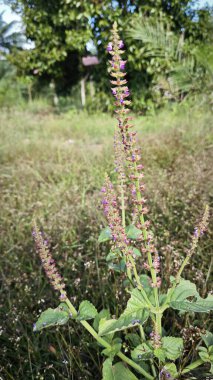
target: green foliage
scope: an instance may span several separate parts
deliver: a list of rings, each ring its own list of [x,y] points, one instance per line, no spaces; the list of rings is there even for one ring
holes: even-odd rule
[[[117,338],[115,339],[111,342],[111,344],[110,348],[107,348],[102,351],[102,354],[111,358],[112,360],[116,354],[117,355],[120,351],[122,346],[122,340],[118,338]]]
[[[131,328],[135,326],[144,324],[147,319],[148,319],[149,315],[148,307],[147,302],[142,295],[139,290],[135,289],[131,292],[131,296],[128,301],[127,306],[124,312],[123,312],[118,320],[103,320],[99,328],[99,335],[101,336],[126,329],[127,328]]]
[[[132,359],[136,361],[147,360],[153,357],[153,351],[147,343],[143,343],[139,345],[131,352],[131,355]]]
[[[122,362],[117,363],[114,365],[112,365],[112,363],[111,359],[107,359],[104,361],[103,368],[103,379],[101,380],[137,380],[136,376],[127,368],[124,366]]]
[[[190,0],[177,1],[173,0],[169,2],[148,0],[144,2],[131,0],[127,2],[123,0],[112,2],[108,0],[86,2],[82,0],[37,2],[36,0],[7,0],[14,10],[21,12],[26,29],[26,37],[33,41],[35,47],[11,55],[11,59],[15,64],[22,75],[33,75],[42,83],[48,83],[51,79],[55,80],[57,92],[68,95],[70,91],[88,71],[82,64],[82,56],[93,54],[95,49],[100,60],[98,67],[90,68],[96,88],[96,93],[94,97],[87,97],[86,108],[89,113],[100,111],[112,111],[112,100],[109,95],[109,86],[105,78],[105,67],[107,58],[105,50],[111,25],[117,20],[121,35],[125,34],[130,25],[134,25],[134,38],[127,40],[129,78],[134,99],[133,106],[134,110],[141,112],[147,111],[152,112],[153,108],[164,104],[170,97],[179,99],[184,92],[183,83],[177,88],[177,80],[171,78],[177,78],[182,67],[182,75],[189,84],[189,74],[188,65],[175,66],[175,72],[173,63],[177,63],[177,58],[181,56],[183,40],[182,32],[184,29],[184,39],[190,43],[188,49],[189,53],[194,50],[194,45],[204,41],[210,45],[212,32],[210,9],[196,10],[192,8]],[[197,77],[193,74],[193,80],[190,86],[190,92],[198,89]],[[144,43],[135,40],[135,36],[144,39]],[[198,88],[202,89],[200,82]],[[173,80],[176,84],[171,85]]]
[[[49,308],[43,312],[41,314],[34,326],[33,331],[38,332],[36,331],[40,331],[43,329],[60,325],[63,325],[67,323],[70,317],[70,313],[68,308],[66,304],[62,303],[55,309]]]
[[[179,358],[182,354],[183,348],[183,340],[182,338],[170,337],[163,337],[162,340],[162,348],[165,352],[166,359],[167,358],[171,360],[175,360]]]
[[[177,100],[181,100],[188,94],[200,93],[205,91],[209,92],[212,87],[212,67],[210,70],[209,62],[212,61],[210,43],[213,37],[213,28],[209,26],[212,25],[210,18],[203,30],[209,30],[209,34],[206,42],[201,44],[198,38],[189,37],[190,33],[190,26],[188,31],[184,28],[184,33],[173,26],[174,19],[168,18],[164,15],[159,17],[154,16],[148,17],[135,16],[132,22],[132,26],[128,31],[128,36],[132,39],[141,41],[139,55],[143,68],[151,77],[150,94],[155,102],[159,105],[171,99]],[[189,24],[200,30],[199,21]],[[206,60],[199,60],[202,55],[202,50],[205,54]],[[210,11],[206,10],[206,15],[210,16]]]
[[[170,306],[175,309],[182,311],[204,312],[208,312],[213,309],[213,296],[210,294],[204,299],[200,297],[198,292],[197,292],[195,284],[191,283],[190,281],[181,279],[181,283],[177,286],[172,294],[170,301]],[[188,298],[191,297],[196,297],[196,301],[189,301]]]
[[[15,49],[20,48],[21,48],[24,42],[24,36],[19,32],[15,32],[14,30],[14,26],[15,26],[17,22],[15,21],[11,21],[10,23],[6,23],[3,19],[4,11],[0,13],[0,49],[1,55],[4,55],[9,52]]]
[[[109,227],[108,226],[102,230],[99,236],[98,241],[100,243],[106,242],[107,241],[111,239],[111,231]]]
[[[178,373],[176,366],[174,363],[166,363],[164,366],[165,370],[173,377],[177,377]]]
[[[31,324],[37,317],[38,308],[47,309],[53,295],[42,272],[36,270],[39,263],[33,252],[30,224],[32,216],[32,203],[39,216],[50,242],[51,248],[59,263],[64,263],[63,270],[70,294],[77,296],[76,303],[80,303],[83,295],[87,290],[92,301],[100,311],[103,307],[110,309],[112,314],[118,319],[119,311],[125,309],[126,303],[126,295],[122,283],[123,277],[107,272],[106,260],[107,252],[106,247],[95,243],[99,233],[99,225],[103,225],[102,213],[97,211],[97,205],[100,201],[100,190],[105,172],[111,170],[112,164],[111,136],[113,132],[113,122],[111,117],[99,114],[88,117],[88,114],[71,112],[61,115],[52,114],[46,103],[37,103],[33,101],[31,106],[13,109],[13,112],[1,111],[1,165],[2,175],[1,220],[1,264],[7,274],[7,278],[1,289],[3,305],[1,318],[4,331],[1,336],[1,341],[7,350],[3,350],[1,356],[3,376],[7,379],[7,372],[16,379],[30,379],[34,376],[54,377],[57,370],[58,376],[100,380],[101,376],[102,362],[101,350],[97,351],[88,333],[83,331],[80,324],[72,321],[55,333],[46,329],[45,334],[32,334]],[[207,108],[185,103],[162,111],[153,117],[135,117],[135,122],[139,130],[143,130],[144,164],[147,169],[147,196],[150,209],[153,229],[160,237],[158,248],[162,253],[162,265],[165,269],[165,282],[161,285],[164,293],[171,274],[175,275],[174,254],[177,260],[182,261],[191,226],[191,221],[198,219],[202,211],[202,203],[207,200],[211,202],[211,173],[212,117]],[[205,295],[210,260],[211,248],[212,220],[210,227],[194,258],[192,257],[193,268],[187,266],[187,278],[197,278],[199,293]],[[194,324],[201,328],[205,325],[209,328],[211,316],[199,314],[184,316],[180,313],[177,317],[181,329]],[[130,335],[124,330],[115,334],[123,337],[132,350],[142,342],[137,324]],[[163,320],[163,327],[166,334],[177,336],[179,330],[171,331],[171,326],[176,318],[176,311],[171,309]],[[146,288],[146,293],[153,292],[149,284],[149,276],[141,275],[141,281]],[[120,289],[119,298],[119,310],[113,290]],[[198,356],[193,344],[190,358]],[[149,335],[148,321],[143,326],[147,337]],[[164,367],[169,368],[176,365],[165,361]],[[200,369],[203,373],[209,369],[210,363]],[[101,314],[101,318],[111,318],[108,312]],[[36,300],[40,303],[32,309],[32,300]],[[28,336],[29,352],[26,348],[25,336]],[[81,272],[80,282],[73,280]],[[63,364],[64,354],[69,364]],[[30,368],[29,354],[31,358],[32,372]],[[54,369],[49,367],[49,363],[54,364]],[[72,352],[68,347],[72,341]],[[18,340],[22,332],[24,337]],[[85,358],[89,365],[85,367]],[[30,256],[24,253],[31,252]],[[74,348],[80,345],[80,349]]]
[[[134,225],[130,225],[126,227],[126,229],[127,237],[132,240],[136,240],[141,237],[141,230],[140,230],[136,227]]]
[[[81,321],[82,320],[89,320],[95,318],[98,313],[97,310],[93,304],[88,301],[82,301],[79,307],[78,315],[76,319]]]

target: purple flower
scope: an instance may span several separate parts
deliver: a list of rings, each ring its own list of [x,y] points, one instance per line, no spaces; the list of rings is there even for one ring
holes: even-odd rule
[[[198,229],[199,228],[195,227],[194,231],[194,235],[197,239],[198,235]]]
[[[112,94],[115,95],[116,95],[116,89],[112,89]]]
[[[129,96],[130,94],[129,89],[126,89],[124,93],[125,95]]]
[[[110,42],[107,47],[107,50],[108,52],[113,50],[112,43]]]
[[[119,49],[122,49],[124,46],[124,44],[122,40],[119,42]]]
[[[125,66],[126,62],[124,61],[120,61],[120,68],[121,70],[125,70]]]
[[[120,104],[123,104],[124,102],[124,100],[122,99],[120,99]]]
[[[101,190],[102,193],[106,193],[106,188],[104,187],[102,187]]]

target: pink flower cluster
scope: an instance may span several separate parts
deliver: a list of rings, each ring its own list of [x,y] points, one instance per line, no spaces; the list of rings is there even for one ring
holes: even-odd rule
[[[46,275],[54,289],[59,291],[60,293],[60,299],[62,300],[66,299],[67,295],[65,289],[64,291],[65,285],[63,279],[59,273],[56,266],[55,262],[48,248],[47,243],[43,238],[42,234],[39,230],[35,222],[33,226],[33,231],[32,233],[36,246],[37,251],[40,257],[42,265],[45,271]]]

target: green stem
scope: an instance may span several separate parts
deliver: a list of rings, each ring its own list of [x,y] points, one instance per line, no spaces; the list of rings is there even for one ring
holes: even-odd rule
[[[142,342],[146,340],[144,330],[142,325],[139,325],[139,329]]]
[[[154,377],[146,372],[144,369],[127,357],[122,353],[120,352],[116,355],[119,357],[125,362],[135,369],[140,373],[143,374],[144,377],[149,380],[154,380]]]
[[[198,360],[192,363],[183,370],[182,369],[181,374],[184,374],[189,372],[201,365],[203,364],[203,361],[200,359],[198,359]],[[177,378],[175,377],[180,376],[180,374],[178,374],[174,377]]]
[[[125,362],[135,369],[140,373],[148,380],[154,380],[154,377],[152,376],[136,363],[126,356],[121,352],[118,352],[117,355],[119,357]],[[110,348],[112,346],[97,334],[97,333],[87,321],[80,321],[80,322],[85,328],[96,340],[101,345],[106,348]],[[69,300],[69,299],[64,300],[72,313],[73,316],[77,316],[77,311],[70,301]]]
[[[148,262],[150,269],[151,276],[152,278],[153,284],[157,285],[157,278],[155,270],[153,267],[152,257],[147,246],[147,244],[145,244],[147,251]],[[140,183],[138,177],[135,182],[136,189],[136,193],[137,199],[139,202],[143,199],[142,198],[140,190]],[[143,214],[143,209],[141,203],[140,205],[139,203],[138,208],[140,215],[140,222],[142,226],[143,226],[145,222]],[[159,307],[159,303],[158,290],[157,288],[154,288],[154,292],[155,302],[156,307]],[[147,230],[144,228],[142,228],[142,231],[145,242],[147,241],[148,233],[147,235]],[[136,162],[134,162],[134,167],[135,175],[137,178],[137,166]]]
[[[149,300],[147,295],[140,281],[139,275],[138,275],[135,263],[133,258],[129,254],[129,259],[132,265],[134,274],[137,284],[137,286],[140,290],[147,303],[150,308],[153,308],[153,306]]]
[[[121,203],[122,219],[122,225],[125,230],[126,223],[125,220],[125,205],[124,194],[124,190],[123,185],[124,187],[124,182],[121,178],[121,185],[120,183],[121,193]],[[127,275],[130,281],[130,285],[132,282],[132,276],[131,269],[127,266]],[[126,256],[125,257],[125,261],[127,265],[127,260],[128,261]]]
[[[160,336],[162,336],[162,326],[161,322],[162,318],[162,314],[161,313],[157,313],[159,314],[156,314],[156,321],[157,327],[157,331]]]

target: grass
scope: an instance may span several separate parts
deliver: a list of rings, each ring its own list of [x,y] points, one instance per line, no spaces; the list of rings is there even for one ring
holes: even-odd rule
[[[102,356],[97,352],[92,340],[85,332],[71,323],[57,330],[33,335],[32,325],[40,311],[50,306],[57,306],[57,300],[45,278],[35,251],[31,235],[31,220],[35,214],[43,227],[53,254],[57,260],[68,286],[68,292],[76,305],[85,297],[93,302],[98,308],[109,307],[114,314],[118,314],[117,300],[125,299],[121,279],[114,273],[107,271],[105,259],[106,247],[97,245],[97,237],[105,222],[100,207],[100,191],[106,170],[113,177],[113,131],[116,121],[106,114],[94,115],[73,112],[57,115],[45,108],[31,107],[24,110],[16,109],[1,112],[0,119],[1,144],[0,148],[1,214],[0,218],[1,228],[0,234],[1,306],[0,336],[2,347],[0,374],[4,379],[97,379],[101,379]],[[151,117],[135,117],[135,125],[139,133],[138,140],[143,149],[143,158],[146,176],[145,181],[153,232],[158,238],[157,245],[163,258],[165,280],[169,282],[169,275],[174,274],[178,263],[186,252],[194,226],[201,216],[206,202],[211,205],[213,197],[211,182],[213,153],[212,116],[209,110],[194,106],[176,106]],[[191,266],[185,274],[187,278],[195,278],[202,296],[206,294],[208,284],[212,229],[211,222],[208,232],[201,243]],[[176,330],[190,326],[190,318],[179,317]],[[193,319],[194,324],[202,327],[203,319]]]

